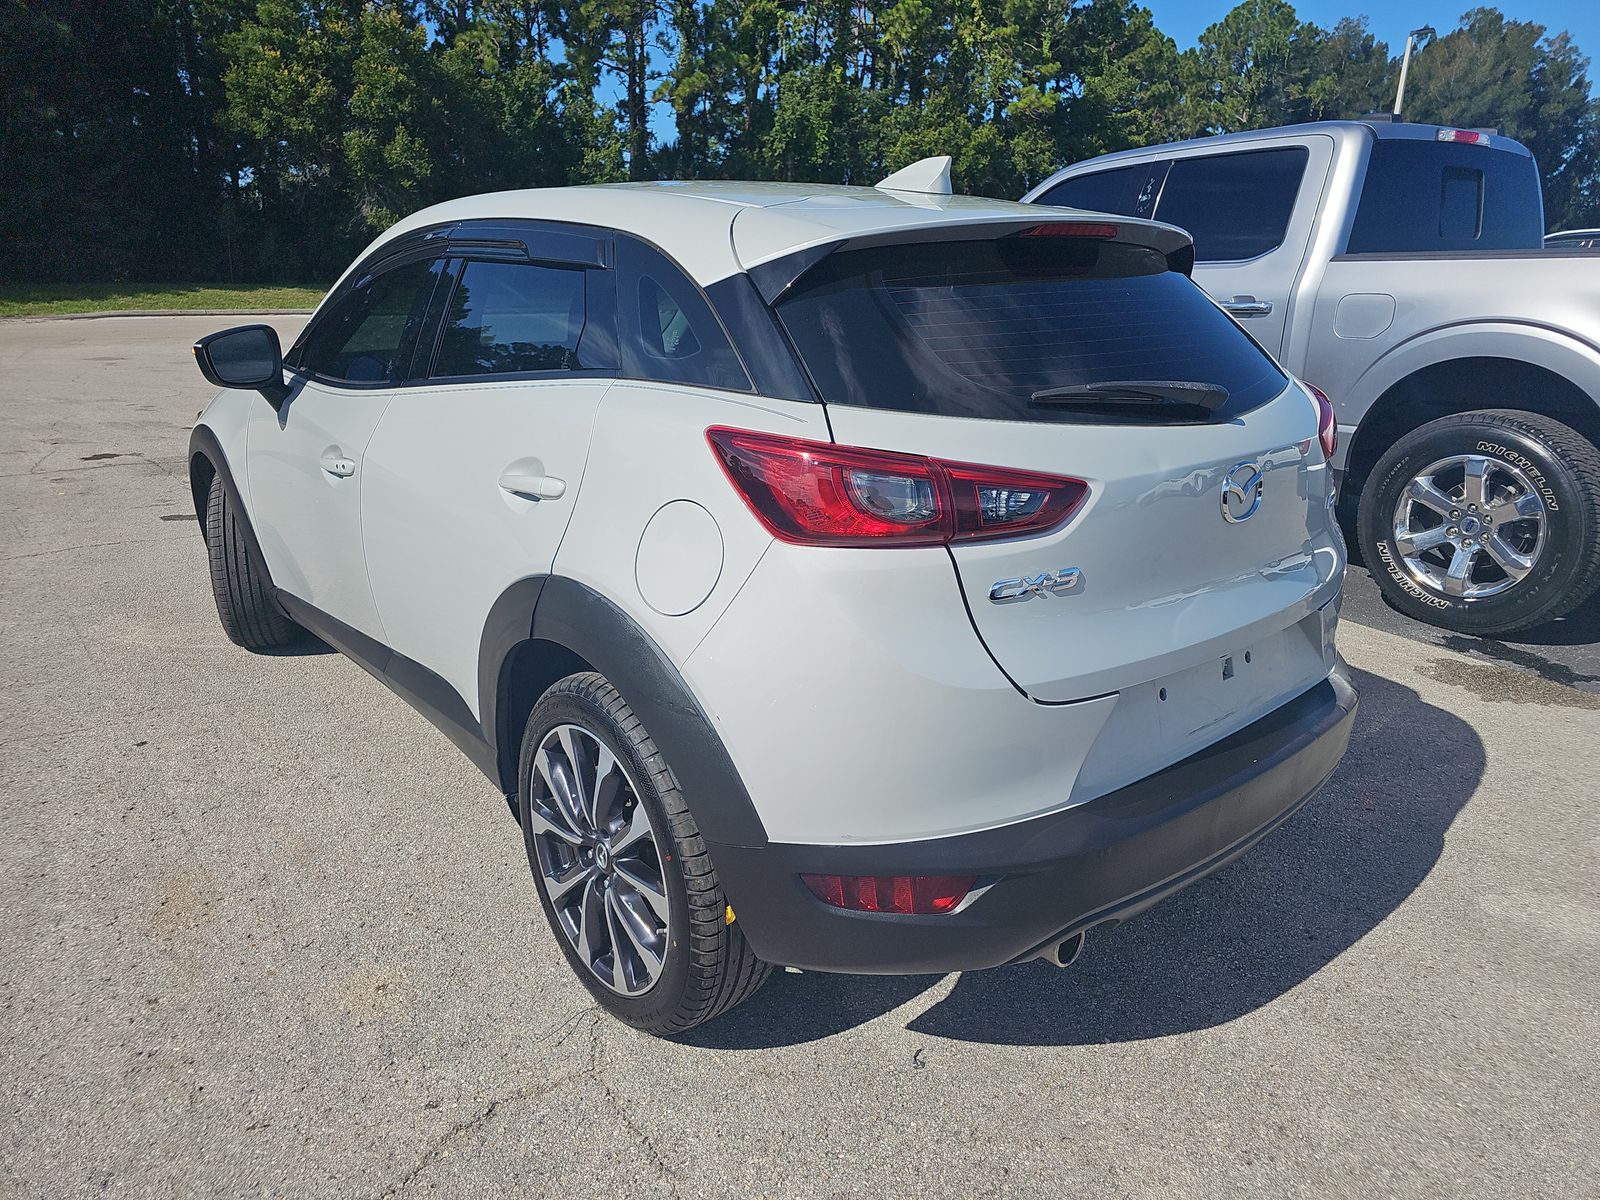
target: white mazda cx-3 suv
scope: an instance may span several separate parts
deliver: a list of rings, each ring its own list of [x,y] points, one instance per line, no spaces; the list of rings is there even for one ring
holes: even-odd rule
[[[773,964],[855,973],[937,972],[1074,956],[1088,928],[1125,919],[1230,860],[1300,808],[1340,761],[1357,705],[1333,646],[1345,556],[1329,507],[1332,410],[1284,372],[1191,283],[1188,236],[1153,222],[949,195],[939,171],[917,168],[874,188],[728,183],[580,187],[474,196],[418,212],[381,236],[340,279],[286,355],[266,325],[212,334],[194,348],[205,377],[224,388],[193,429],[190,469],[223,627],[247,649],[281,648],[310,632],[346,653],[417,707],[515,803],[542,907],[574,971],[604,1007],[635,1027],[670,1034],[716,1016],[756,990]]]

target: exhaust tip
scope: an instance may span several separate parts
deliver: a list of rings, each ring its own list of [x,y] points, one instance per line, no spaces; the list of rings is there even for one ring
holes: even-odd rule
[[[1081,954],[1085,943],[1085,932],[1079,932],[1045,950],[1039,957],[1062,969],[1071,966]]]

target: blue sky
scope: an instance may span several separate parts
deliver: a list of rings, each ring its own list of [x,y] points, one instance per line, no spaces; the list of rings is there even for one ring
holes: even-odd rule
[[[1345,0],[1291,0],[1299,17],[1329,28],[1343,16],[1367,14],[1369,30],[1380,40],[1388,42],[1392,54],[1400,53],[1408,30],[1430,24],[1444,34],[1457,26],[1460,15],[1476,5],[1463,0],[1386,0],[1380,3]],[[1486,5],[1499,8],[1509,19],[1530,20],[1545,25],[1551,34],[1564,29],[1572,34],[1580,50],[1593,59],[1600,54],[1600,0],[1483,0]],[[1139,0],[1154,13],[1157,26],[1176,41],[1181,50],[1193,46],[1200,32],[1234,7],[1238,0]]]

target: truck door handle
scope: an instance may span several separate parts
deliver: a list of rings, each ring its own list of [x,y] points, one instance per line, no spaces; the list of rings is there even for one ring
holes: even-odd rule
[[[499,476],[498,485],[504,491],[527,498],[537,500],[555,500],[562,497],[566,489],[566,481],[553,476],[511,472]]]
[[[1236,295],[1220,303],[1224,310],[1237,317],[1257,317],[1269,315],[1273,310],[1273,303],[1268,300],[1262,300],[1252,295]]]
[[[354,461],[335,452],[329,452],[320,459],[320,465],[325,472],[340,478],[346,478],[351,476],[355,473],[356,465]]]

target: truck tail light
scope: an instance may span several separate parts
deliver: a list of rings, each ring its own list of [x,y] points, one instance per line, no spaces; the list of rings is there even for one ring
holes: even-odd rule
[[[972,875],[958,876],[856,876],[829,874],[802,874],[801,879],[817,898],[833,907],[857,911],[926,915],[949,912],[956,908],[972,889],[977,877]]]
[[[912,547],[1033,534],[1060,527],[1082,505],[1089,485],[1076,479],[791,438],[721,427],[708,428],[706,437],[726,476],[760,522],[778,539],[795,544],[844,547]]]
[[[1443,128],[1436,131],[1436,140],[1440,142],[1475,145],[1487,147],[1492,145],[1491,135],[1480,131],[1450,128]]]
[[[1325,457],[1331,462],[1337,445],[1337,427],[1333,405],[1325,393],[1314,385],[1304,382],[1305,388],[1310,392],[1318,411],[1318,435]]]

